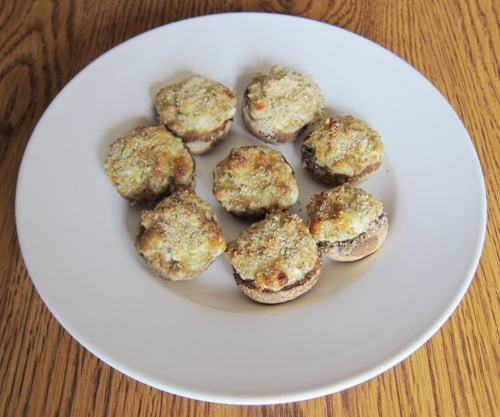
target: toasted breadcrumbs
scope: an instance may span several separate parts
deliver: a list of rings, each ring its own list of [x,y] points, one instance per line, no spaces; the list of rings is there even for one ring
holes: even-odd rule
[[[237,97],[236,92],[221,84],[199,75],[196,75],[164,87],[156,93],[155,102],[161,122],[181,137],[193,135],[198,135],[202,136],[206,133],[218,129],[228,120],[232,119],[236,112]]]
[[[314,194],[311,199],[307,207],[308,222],[309,228],[314,239],[318,242],[324,241],[333,242],[343,241],[355,238],[369,227],[370,223],[377,221],[383,212],[383,204],[372,195],[361,189],[350,184],[346,183],[342,185],[321,193]]]
[[[132,133],[116,140],[110,147],[109,153],[104,165],[105,173],[120,194],[132,203],[151,203],[170,193],[180,185],[194,186],[195,180],[195,162],[189,151],[180,139],[176,137],[166,130],[163,125],[157,126],[144,126],[134,129]]]
[[[280,65],[274,65],[268,73],[256,72],[247,90],[247,97],[250,102],[250,114],[258,123],[263,133],[271,136],[278,131],[289,133],[295,132],[308,125],[316,122],[324,116],[323,107],[325,99],[320,88],[310,75],[300,73],[287,69]]]
[[[371,165],[378,163],[382,160],[384,149],[380,134],[369,125],[363,121],[350,115],[345,116],[332,117],[318,123],[302,145],[309,148],[316,164],[320,166],[327,167],[334,173],[352,176],[358,174]]]
[[[209,205],[196,195],[192,189],[181,189],[163,200],[153,209],[143,211],[141,215],[140,227],[136,242],[136,247],[138,251],[152,268],[166,278],[176,281],[191,278],[200,273],[218,256],[226,249],[226,241],[224,235],[216,221]]]
[[[288,208],[296,202],[299,193],[293,170],[281,153],[267,146],[245,146],[232,149],[227,157],[218,163],[213,171],[214,183],[214,193],[216,197],[228,211],[244,212],[250,210],[263,210],[268,211],[272,208]]]
[[[299,216],[278,210],[274,210],[268,214],[266,218],[253,224],[248,228],[241,232],[238,238],[228,244],[226,255],[229,261],[243,280],[253,281],[256,288],[260,291],[266,290],[273,291],[278,291],[301,280],[316,264],[318,257],[318,248],[307,227]]]

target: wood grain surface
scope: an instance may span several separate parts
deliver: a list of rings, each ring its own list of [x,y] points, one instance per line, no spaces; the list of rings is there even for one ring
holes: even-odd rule
[[[400,0],[306,0],[263,0],[259,1],[199,0],[100,0],[0,0],[0,362],[0,416],[109,416],[249,416],[500,416],[500,269],[499,265],[500,109],[500,2],[496,0]],[[200,402],[165,393],[139,383],[104,364],[78,344],[58,323],[43,304],[26,271],[17,240],[14,209],[16,180],[22,156],[33,129],[51,101],[72,78],[89,63],[112,47],[151,28],[190,17],[216,13],[255,11],[303,16],[340,26],[374,41],[399,55],[426,76],[448,99],[470,133],[483,167],[489,200],[487,237],[480,265],[470,288],[457,309],[441,329],[422,348],[398,365],[379,376],[345,391],[313,400],[272,406],[230,406]]]

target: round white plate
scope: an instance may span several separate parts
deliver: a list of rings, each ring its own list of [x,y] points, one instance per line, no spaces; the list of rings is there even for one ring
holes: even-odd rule
[[[127,375],[162,390],[199,400],[238,404],[264,404],[303,400],[331,393],[356,385],[390,368],[419,348],[448,319],[469,286],[480,257],[486,226],[486,198],[481,168],[470,138],[451,106],[424,77],[392,53],[357,35],[326,24],[290,16],[244,13],[216,15],[182,21],[152,30],[111,50],[87,67],[66,86],[48,108],[33,133],[23,159],[17,187],[16,216],[20,245],[30,275],[45,304],[71,335],[96,356]],[[382,168],[362,187],[383,200],[392,225],[386,242],[376,254],[356,263],[342,264],[326,261],[323,276],[313,290],[293,302],[273,306],[257,305],[239,292],[223,255],[202,276],[193,282],[175,283],[158,278],[149,271],[132,246],[141,209],[129,207],[104,176],[103,167],[109,144],[139,125],[157,122],[152,100],[159,87],[197,72],[237,90],[240,97],[255,71],[266,71],[275,63],[312,75],[327,96],[326,109],[332,115],[352,114],[368,122],[381,133],[386,149]],[[212,168],[235,146],[260,143],[245,131],[238,113],[231,136],[209,155],[197,156],[199,195],[211,204],[229,241],[245,226],[222,211],[212,194]],[[301,167],[298,143],[279,147],[296,171],[301,194],[293,211],[305,218],[305,207],[312,193],[326,188],[313,181]]]

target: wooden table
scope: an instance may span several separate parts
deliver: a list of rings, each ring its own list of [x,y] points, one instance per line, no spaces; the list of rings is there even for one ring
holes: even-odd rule
[[[499,263],[500,209],[498,188],[500,184],[500,2],[493,0],[417,0],[407,1],[367,0],[346,2],[334,0],[296,1],[267,0],[263,1],[149,0],[133,1],[103,0],[99,2],[34,0],[30,1],[4,0],[0,5],[0,238],[0,415],[5,416],[289,416],[489,416],[500,415],[500,306]],[[489,223],[483,255],[472,285],[457,309],[437,334],[413,355],[382,375],[345,391],[309,401],[271,406],[229,406],[200,402],[162,392],[137,382],[113,369],[89,353],[67,333],[47,310],[33,286],[22,259],[16,234],[14,207],[16,181],[22,155],[33,129],[51,101],[78,71],[110,48],[148,29],[189,17],[229,11],[257,11],[305,16],[348,29],[374,41],[394,52],[422,72],[449,100],[470,133],[483,167],[489,196]]]

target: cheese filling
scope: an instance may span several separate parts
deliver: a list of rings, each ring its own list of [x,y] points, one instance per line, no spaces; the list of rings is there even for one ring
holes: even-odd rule
[[[247,95],[250,102],[250,114],[259,124],[264,133],[271,134],[277,130],[289,133],[293,133],[305,126],[319,120],[323,115],[323,106],[325,99],[319,87],[309,75],[302,74],[286,69],[279,65],[274,65],[268,74],[257,73],[248,88]]]
[[[298,282],[315,266],[318,258],[318,248],[307,227],[297,215],[284,213],[278,209],[267,215],[265,219],[255,223],[241,233],[237,239],[229,243],[226,251],[226,255],[229,261],[243,280],[253,281],[256,288],[260,291],[278,291],[285,287]]]
[[[217,165],[214,170],[214,192],[216,197],[227,209],[240,210],[278,207],[287,208],[291,206],[297,201],[299,192],[292,168],[286,161],[281,153],[266,146],[244,146],[239,148],[233,148],[228,156]]]
[[[307,212],[309,219],[308,224],[313,238],[318,242],[324,241],[331,242],[345,241],[354,238],[364,232],[369,227],[370,223],[377,221],[383,212],[383,204],[372,195],[361,189],[347,183],[327,191],[313,195],[310,202],[307,207]]]
[[[210,206],[202,200],[191,190],[183,190],[181,194],[177,193],[163,200],[153,210],[146,210],[142,212],[140,225],[144,230],[141,241],[137,245],[140,253],[151,262],[156,263],[169,272],[169,278],[173,280],[179,280],[190,274],[200,272],[214,259],[224,251],[226,247],[225,237],[215,220]]]
[[[234,91],[221,84],[197,75],[163,88],[156,94],[156,107],[162,121],[171,129],[181,136],[188,134],[194,131],[202,133],[214,131],[219,128],[228,120],[232,119],[236,112],[237,95]]]
[[[384,146],[381,140],[380,134],[363,121],[352,116],[348,115],[334,118],[329,118],[316,126],[303,144],[311,149],[316,163],[321,166],[326,166],[334,172],[340,174],[351,176],[358,174],[371,165],[381,161],[384,153]]]
[[[112,144],[104,168],[107,176],[121,195],[134,199],[139,196],[147,195],[149,200],[153,200],[168,191],[172,191],[178,184],[189,184],[193,179],[195,168],[195,161],[181,140],[170,133],[162,126],[145,126],[134,129],[131,134],[120,138]]]

